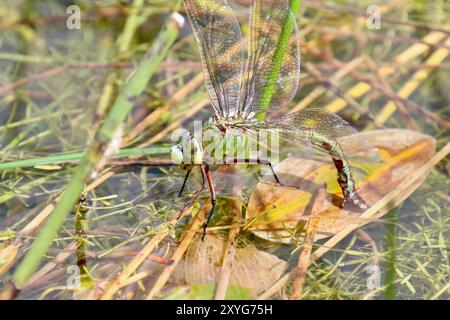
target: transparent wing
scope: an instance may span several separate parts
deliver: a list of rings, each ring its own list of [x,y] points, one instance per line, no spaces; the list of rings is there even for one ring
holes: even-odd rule
[[[243,69],[243,62],[245,58],[245,53],[242,49],[242,34],[237,20],[226,0],[185,0],[184,4],[196,38],[200,53],[205,77],[205,85],[211,99],[214,108],[216,112],[220,117],[225,118],[231,113],[237,111],[239,104],[239,98],[241,81]]]
[[[310,108],[286,115],[278,119],[269,121],[255,122],[249,124],[247,130],[252,131],[268,130],[270,132],[279,134],[280,139],[295,144],[310,145],[319,150],[335,158],[360,159],[365,161],[378,162],[379,158],[378,150],[366,139],[362,139],[356,130],[347,122],[337,115],[320,109]]]
[[[241,111],[245,116],[249,117],[252,111],[256,111],[260,108],[266,109],[270,106],[282,107],[291,101],[296,93],[300,74],[300,48],[299,43],[300,39],[294,14],[289,7],[289,0],[253,0],[250,18],[250,34],[249,55],[244,76],[244,84],[241,95]],[[277,53],[284,46],[286,50],[283,55],[277,58]]]

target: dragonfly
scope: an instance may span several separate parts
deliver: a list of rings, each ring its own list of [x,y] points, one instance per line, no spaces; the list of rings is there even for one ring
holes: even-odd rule
[[[261,119],[258,114],[281,109],[294,99],[298,86],[300,75],[300,39],[295,14],[291,11],[288,0],[253,0],[250,11],[248,45],[244,48],[245,43],[238,20],[227,0],[184,0],[184,5],[199,49],[205,80],[205,86],[210,98],[214,115],[204,129],[213,128],[225,137],[229,133],[236,135],[253,136],[263,130],[278,134],[281,139],[303,145],[307,144],[331,157],[337,172],[337,181],[342,191],[344,200],[342,205],[351,205],[361,210],[367,209],[368,205],[357,192],[349,163],[338,139],[357,132],[350,125],[337,115],[320,109],[306,109],[269,120]],[[179,195],[183,192],[190,173],[193,168],[199,168],[203,178],[203,191],[208,186],[210,193],[211,208],[203,226],[203,238],[216,206],[216,193],[209,164],[205,159],[204,144],[191,133],[182,137],[181,141],[171,147],[171,156],[174,163],[183,167],[187,171]],[[268,165],[276,182],[282,184],[270,161],[266,159],[234,158],[226,160],[225,164],[251,164]],[[284,47],[284,55],[280,58],[279,49]]]

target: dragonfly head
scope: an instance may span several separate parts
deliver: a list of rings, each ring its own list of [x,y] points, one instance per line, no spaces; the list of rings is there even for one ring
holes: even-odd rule
[[[199,141],[194,137],[190,133],[181,137],[181,142],[171,147],[171,156],[172,160],[175,164],[182,165],[197,165],[203,163],[203,150]]]

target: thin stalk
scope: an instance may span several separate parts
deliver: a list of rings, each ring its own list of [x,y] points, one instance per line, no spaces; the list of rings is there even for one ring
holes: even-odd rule
[[[387,241],[388,255],[386,265],[385,282],[387,286],[384,297],[387,300],[394,300],[396,297],[396,288],[395,286],[396,274],[395,270],[396,266],[396,253],[397,249],[396,242],[396,218],[397,210],[393,208],[385,219],[390,222],[386,226],[385,232]]]
[[[130,11],[130,15],[125,24],[123,31],[119,37],[117,41],[119,54],[122,54],[129,50],[130,45],[134,37],[135,32],[140,25],[144,20],[138,15],[142,10],[144,4],[144,0],[135,0]]]
[[[94,283],[90,276],[88,271],[87,260],[87,253],[88,242],[86,238],[88,230],[88,223],[86,217],[89,211],[85,205],[87,199],[87,195],[83,193],[80,198],[75,214],[76,224],[75,222],[76,236],[76,259],[80,274],[80,283],[83,288],[87,288],[91,287]]]
[[[144,20],[140,15],[143,9],[144,1],[142,0],[134,0],[130,13],[125,23],[124,29],[117,39],[118,54],[121,58],[129,49],[136,31]],[[109,75],[103,88],[103,92],[99,101],[98,107],[95,115],[94,128],[97,129],[104,115],[112,104],[113,100],[116,96],[118,89],[117,81],[120,77],[119,70],[116,70]]]
[[[19,160],[4,163],[0,163],[0,171],[4,170],[31,167],[42,165],[51,165],[64,163],[74,161],[78,161],[84,158],[87,152],[75,152],[73,153],[67,153],[43,157]],[[133,148],[121,150],[116,154],[111,157],[116,159],[129,157],[131,156],[146,155],[165,154],[170,151],[169,147],[150,147],[146,148]]]
[[[35,240],[31,248],[19,265],[12,278],[15,285],[19,289],[24,286],[29,278],[39,265],[69,213],[73,208],[83,190],[84,185],[93,172],[104,159],[105,153],[119,128],[132,108],[134,100],[142,93],[157,67],[166,55],[170,47],[176,39],[181,28],[180,16],[172,18],[154,41],[152,46],[117,98],[108,113],[104,122],[99,129],[94,140],[75,171],[54,210]]]

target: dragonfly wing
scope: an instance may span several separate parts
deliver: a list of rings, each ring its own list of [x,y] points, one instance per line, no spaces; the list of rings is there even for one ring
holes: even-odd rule
[[[226,0],[185,0],[184,3],[200,52],[205,78],[205,85],[211,99],[214,108],[217,114],[223,118],[238,109],[240,88],[243,69],[243,62],[245,58],[245,53],[242,49],[242,36],[239,24],[232,10]]]
[[[359,159],[371,162],[379,162],[379,157],[378,150],[367,140],[358,137],[357,132],[350,124],[337,115],[320,109],[311,108],[288,114],[278,119],[260,122],[252,126],[260,130],[262,129],[279,134],[280,139],[294,144],[311,145],[315,148],[328,154],[333,154],[326,148],[336,146],[337,153],[332,155],[337,158]]]
[[[357,132],[350,124],[337,115],[323,110],[322,109],[310,108],[311,109],[306,109],[296,112],[288,114],[278,119],[267,122],[271,125],[282,128],[288,134],[292,134],[296,131],[305,132],[309,134],[312,132],[325,136],[331,139],[336,139],[340,137],[356,134]]]
[[[368,204],[358,194],[350,163],[348,161],[354,154],[354,150],[360,151],[356,154],[359,155],[363,150],[363,161],[369,152],[372,155],[373,148],[375,157],[378,153],[367,141],[368,150],[361,149],[364,144],[364,140],[360,139],[356,143],[356,149],[352,143],[345,145],[342,144],[342,138],[355,137],[357,132],[350,125],[337,115],[318,109],[308,109],[289,114],[279,119],[272,121],[265,121],[255,125],[260,129],[266,129],[271,132],[279,133],[279,136],[290,142],[298,142],[312,145],[315,149],[327,154],[331,159],[337,171],[338,178],[337,181],[342,190],[344,198],[343,206],[347,204],[358,210],[364,210],[368,208]],[[351,138],[349,142],[355,142]]]
[[[300,74],[300,48],[299,43],[300,39],[294,14],[290,9],[288,0],[254,0],[250,17],[250,34],[249,55],[244,75],[244,84],[241,95],[241,110],[248,118],[250,113],[263,109],[267,109],[270,104],[281,108],[292,100],[297,90]],[[276,53],[282,46],[286,47],[285,53],[280,57],[276,58]]]

